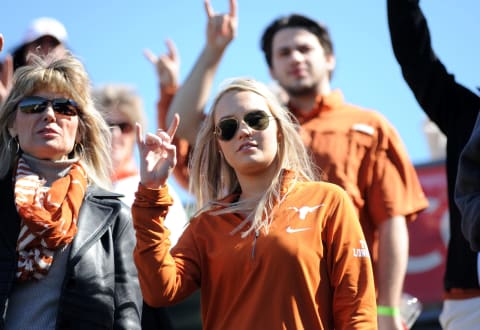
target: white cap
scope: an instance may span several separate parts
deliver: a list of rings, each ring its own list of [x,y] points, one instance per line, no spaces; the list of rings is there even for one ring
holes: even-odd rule
[[[64,43],[67,41],[67,33],[66,29],[62,23],[55,19],[47,17],[42,17],[36,19],[32,21],[29,27],[26,31],[23,38],[23,44],[27,44],[45,36],[51,36],[58,40],[59,42]]]

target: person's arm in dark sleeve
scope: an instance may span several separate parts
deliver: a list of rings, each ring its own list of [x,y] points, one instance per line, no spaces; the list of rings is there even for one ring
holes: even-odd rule
[[[449,137],[449,133],[457,134],[450,130],[459,128],[454,124],[461,121],[461,116],[469,116],[468,120],[475,117],[480,105],[480,100],[476,94],[456,82],[454,76],[449,74],[432,49],[431,39],[428,25],[419,5],[419,0],[387,0],[388,20],[393,51],[402,71],[403,76],[419,103],[430,119],[436,123],[443,133]],[[463,109],[460,117],[458,109]]]
[[[479,118],[469,141],[463,151],[460,158],[457,178],[455,190],[455,201],[462,214],[462,232],[473,250],[479,252],[480,250],[480,118]]]

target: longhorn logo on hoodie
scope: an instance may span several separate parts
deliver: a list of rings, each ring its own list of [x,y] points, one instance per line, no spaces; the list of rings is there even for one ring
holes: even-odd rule
[[[299,213],[299,218],[304,221],[308,213],[310,213],[323,206],[325,204],[320,204],[316,206],[303,206],[299,208],[295,207],[290,207],[287,209],[291,209]]]

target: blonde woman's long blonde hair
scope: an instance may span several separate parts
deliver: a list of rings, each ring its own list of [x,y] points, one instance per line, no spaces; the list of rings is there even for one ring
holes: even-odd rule
[[[69,154],[69,158],[78,158],[84,167],[90,180],[107,189],[111,186],[110,179],[111,170],[110,141],[111,137],[109,129],[99,112],[94,106],[91,96],[91,84],[87,73],[81,61],[68,52],[60,54],[53,54],[41,57],[32,54],[30,64],[15,70],[12,89],[0,110],[0,160],[0,178],[4,178],[15,165],[18,157],[17,141],[9,134],[9,127],[12,127],[18,110],[18,103],[24,98],[32,95],[42,89],[53,92],[64,93],[79,105],[79,124],[77,133],[79,140]]]
[[[197,213],[205,211],[217,214],[235,212],[240,212],[248,215],[245,221],[234,232],[240,230],[247,222],[251,222],[252,226],[242,233],[244,237],[253,231],[257,231],[263,228],[267,232],[270,221],[269,212],[274,205],[281,202],[280,188],[283,169],[292,170],[294,177],[292,184],[298,181],[311,181],[317,179],[316,171],[312,166],[312,162],[298,132],[299,126],[297,122],[286,108],[282,106],[272,92],[263,84],[250,78],[234,78],[225,82],[214,100],[211,108],[205,119],[197,137],[190,164],[190,190],[196,198],[197,208]],[[241,188],[234,170],[220,154],[220,147],[214,134],[215,124],[214,118],[218,101],[229,91],[246,91],[258,94],[266,100],[272,115],[276,121],[278,128],[278,144],[276,173],[272,182],[261,198],[250,201],[237,202],[226,205],[217,202],[232,193],[241,192]],[[219,204],[226,206],[217,210]]]

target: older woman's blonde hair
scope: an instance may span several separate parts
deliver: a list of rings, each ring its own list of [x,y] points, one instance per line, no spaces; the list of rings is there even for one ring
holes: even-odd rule
[[[14,166],[19,155],[18,145],[14,137],[10,135],[9,130],[13,125],[18,109],[18,103],[24,98],[32,95],[41,90],[65,94],[79,105],[79,110],[78,140],[68,158],[78,158],[84,167],[91,181],[106,188],[110,187],[111,160],[110,155],[110,131],[102,117],[93,104],[91,96],[91,84],[87,73],[81,61],[68,52],[59,55],[55,54],[44,57],[31,55],[31,64],[20,68],[15,71],[12,88],[0,111],[0,157],[2,161],[0,165],[0,177],[4,178]]]
[[[131,125],[135,127],[135,123],[138,123],[145,127],[145,119],[143,103],[141,96],[137,92],[134,87],[126,84],[120,84],[108,83],[94,88],[93,93],[93,97],[96,107],[102,114],[107,121],[110,119],[111,114],[119,113],[126,117]]]
[[[252,225],[249,230],[243,232],[244,237],[254,230],[264,229],[268,231],[269,213],[274,204],[281,202],[281,183],[283,169],[292,170],[294,177],[292,184],[297,181],[311,181],[317,179],[316,171],[312,166],[311,159],[298,133],[299,125],[287,109],[280,104],[277,97],[272,93],[268,87],[257,81],[247,78],[235,78],[225,82],[217,95],[197,137],[191,160],[190,176],[190,190],[195,196],[199,212],[206,211],[219,204],[218,201],[232,193],[241,192],[241,188],[234,170],[221,156],[218,141],[214,134],[215,124],[214,118],[218,102],[227,92],[236,91],[247,91],[263,96],[278,126],[278,145],[276,174],[271,184],[260,199],[238,203],[232,203],[214,213],[242,212],[248,214],[247,218],[244,224],[251,221]]]

